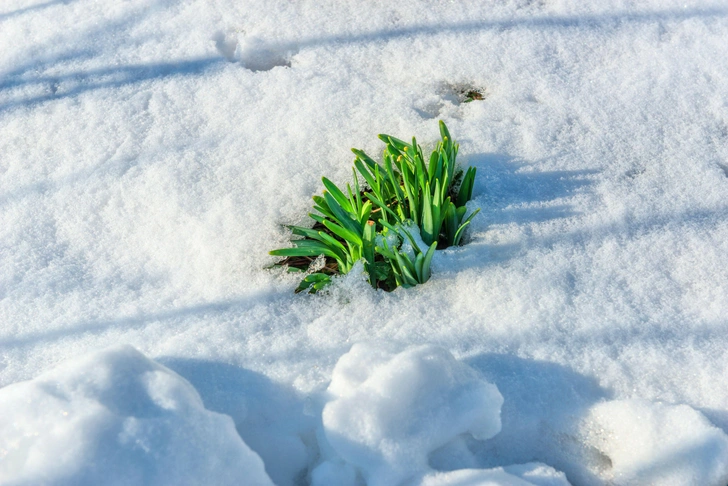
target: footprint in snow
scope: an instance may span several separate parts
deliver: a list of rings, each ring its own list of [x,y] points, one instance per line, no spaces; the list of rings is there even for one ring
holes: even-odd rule
[[[253,36],[246,36],[238,32],[226,32],[218,31],[212,39],[221,55],[231,62],[239,62],[246,68],[254,72],[268,71],[276,67],[291,67],[291,57],[297,53],[297,48],[291,45],[274,44]]]

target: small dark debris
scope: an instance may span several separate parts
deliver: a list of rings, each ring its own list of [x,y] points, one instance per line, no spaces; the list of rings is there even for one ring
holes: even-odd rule
[[[484,100],[484,96],[481,92],[474,90],[468,90],[464,95],[464,101],[465,103],[477,100],[480,101],[480,100]]]
[[[454,86],[453,89],[460,103],[468,103],[474,101],[480,101],[484,100],[486,96],[485,89],[475,87],[466,85],[464,86]]]

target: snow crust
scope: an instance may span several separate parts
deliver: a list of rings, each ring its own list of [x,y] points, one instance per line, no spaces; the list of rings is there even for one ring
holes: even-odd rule
[[[246,446],[237,433],[230,417],[205,410],[198,394],[188,382],[168,369],[148,359],[131,346],[117,346],[65,364],[30,381],[10,385],[0,390],[0,483],[8,485],[61,484],[87,485],[110,484],[118,485],[137,484],[173,485],[188,484],[248,484],[258,486],[272,486],[260,458]]]
[[[500,468],[486,469],[466,469],[449,472],[432,473],[422,478],[418,486],[570,486],[564,475],[545,465],[536,463],[522,464]]]
[[[362,468],[343,459],[328,443],[322,422],[336,363],[358,343],[374,343],[391,354],[371,361],[382,364],[414,346],[439,346],[497,388],[502,397],[500,433],[482,441],[463,433],[428,453],[426,474],[483,475],[537,461],[564,474],[573,485],[601,486],[653,475],[668,485],[696,479],[709,486],[725,486],[722,437],[728,430],[728,63],[728,8],[723,0],[608,0],[597,2],[566,0],[357,1],[189,0],[102,2],[91,0],[3,0],[0,4],[0,388],[33,414],[62,404],[27,382],[63,362],[124,342],[193,383],[208,410],[230,416],[241,439],[264,460],[267,475],[279,486],[365,483]],[[353,146],[377,157],[382,147],[375,134],[416,137],[426,146],[438,140],[437,120],[442,118],[461,145],[459,159],[478,168],[471,209],[481,208],[467,235],[467,245],[436,253],[428,285],[386,294],[369,289],[358,272],[339,280],[329,294],[311,297],[292,294],[297,277],[264,269],[274,261],[266,251],[288,244],[287,224],[302,224],[325,175],[338,184],[349,181]],[[84,455],[90,427],[71,431],[63,452]],[[389,383],[361,358],[359,376]],[[481,89],[484,100],[463,103],[462,89]],[[136,448],[140,471],[158,471]],[[88,408],[105,417],[95,394]],[[379,431],[387,420],[385,414],[374,417]],[[439,394],[425,386],[421,394]]]
[[[368,484],[372,486],[395,485],[427,467],[428,454],[462,434],[468,433],[480,440],[488,439],[500,431],[500,408],[504,400],[495,386],[484,381],[469,367],[459,362],[446,350],[431,346],[419,346],[394,354],[373,345],[357,344],[336,363],[328,390],[333,399],[324,407],[322,420],[326,439],[337,454],[347,462],[360,468]]]
[[[620,400],[602,403],[592,408],[585,421],[586,443],[600,451],[612,461],[609,473],[612,484],[621,485],[641,484],[678,485],[697,484],[716,485],[728,483],[728,436],[708,422],[703,415],[684,405],[671,405],[647,402],[643,400]]]

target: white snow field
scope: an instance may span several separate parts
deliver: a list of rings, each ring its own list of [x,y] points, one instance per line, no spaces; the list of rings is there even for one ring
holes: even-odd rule
[[[310,1],[259,0],[2,0],[0,15],[0,485],[231,484],[294,486],[534,485],[539,486],[728,485],[728,6],[725,1],[617,0]],[[478,167],[471,209],[480,208],[462,246],[436,252],[431,281],[411,289],[375,291],[355,271],[320,295],[294,295],[298,277],[266,268],[276,260],[267,251],[290,245],[285,224],[305,224],[323,175],[342,185],[351,179],[352,146],[380,156],[379,132],[434,145],[440,118],[460,143],[459,162]],[[461,92],[481,90],[484,99],[464,103]]]
[[[260,458],[241,441],[230,417],[205,410],[199,396],[190,384],[171,371],[147,359],[132,347],[122,345],[60,367],[31,381],[10,385],[0,390],[0,427],[3,443],[3,459],[0,463],[0,480],[4,484],[204,484],[213,476],[216,484],[239,484],[241,478],[246,478],[250,484],[272,485]]]

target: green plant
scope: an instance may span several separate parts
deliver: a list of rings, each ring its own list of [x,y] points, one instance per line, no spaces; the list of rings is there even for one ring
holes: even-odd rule
[[[471,166],[465,173],[455,164],[459,146],[453,141],[445,124],[440,121],[441,138],[426,163],[422,149],[413,136],[411,145],[390,135],[378,135],[385,145],[382,164],[378,163],[361,150],[354,149],[353,187],[348,183],[345,192],[324,176],[324,194],[313,196],[315,212],[308,215],[314,220],[313,227],[289,226],[293,234],[302,238],[292,240],[293,247],[270,251],[271,255],[286,257],[278,266],[288,265],[289,270],[307,273],[296,291],[316,292],[330,283],[332,275],[347,273],[362,259],[372,287],[392,290],[398,286],[408,287],[428,281],[430,274],[430,265],[435,249],[460,244],[465,229],[479,211],[478,209],[465,218],[467,201],[471,200],[476,170]],[[411,222],[416,226],[427,249],[421,249],[406,226]],[[414,258],[398,247],[406,238],[413,248]],[[394,235],[400,243],[389,246],[386,235]],[[326,260],[320,269],[311,263],[322,257]],[[362,176],[368,187],[361,189],[357,173]]]
[[[376,247],[376,251],[385,257],[390,263],[395,279],[397,285],[407,288],[424,283],[429,280],[431,273],[430,269],[431,261],[437,246],[437,242],[433,242],[429,247],[426,252],[422,251],[409,231],[400,226],[398,229],[384,222],[385,227],[394,234],[398,236],[400,243],[404,240],[402,233],[406,235],[412,247],[414,254],[414,260],[404,251],[394,248],[390,248],[386,238],[382,238],[382,246]]]
[[[440,129],[442,141],[438,143],[426,165],[422,150],[413,136],[412,145],[389,135],[379,135],[380,139],[385,142],[386,148],[383,155],[384,164],[382,167],[361,151],[355,150],[355,166],[370,186],[372,192],[365,195],[384,213],[383,220],[401,223],[412,219],[420,228],[420,234],[427,245],[437,241],[440,248],[458,245],[465,229],[479,209],[463,222],[466,202],[471,199],[476,169],[471,166],[465,174],[455,165],[459,145],[453,141],[445,124],[441,120]]]

